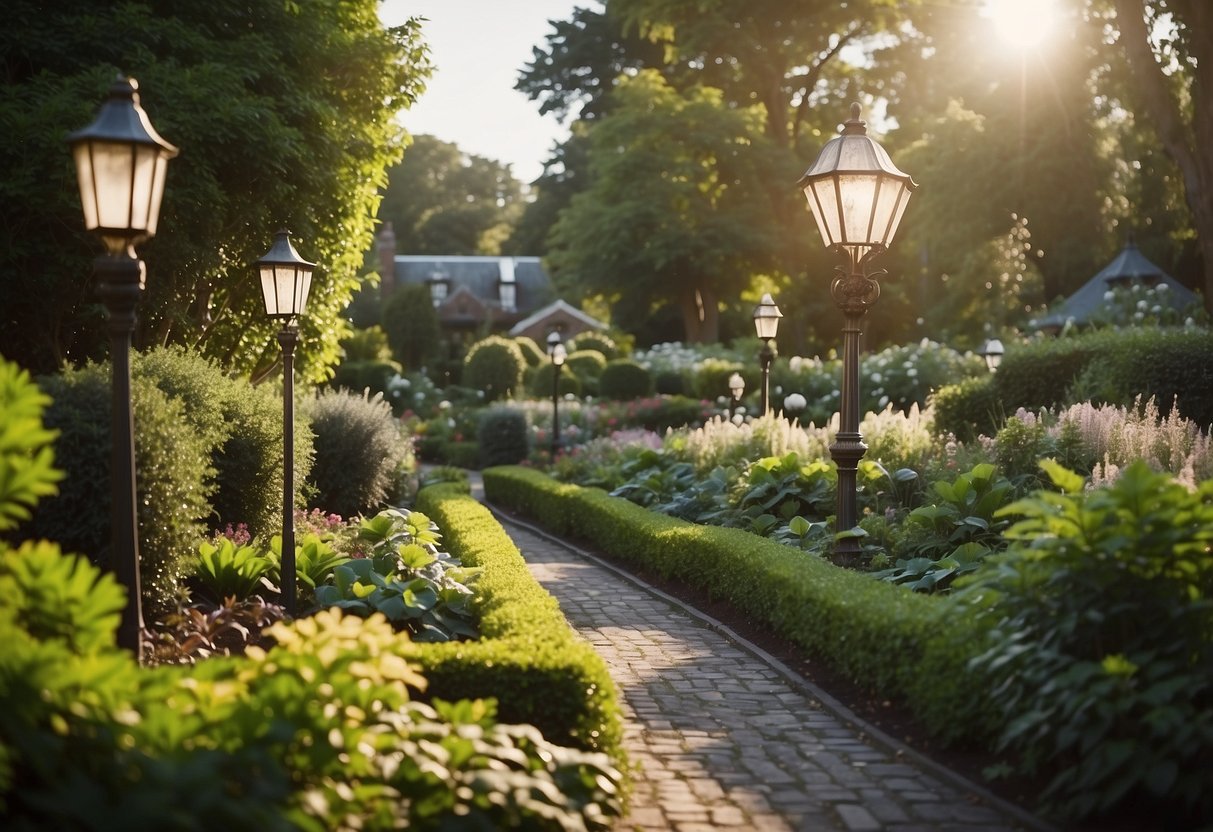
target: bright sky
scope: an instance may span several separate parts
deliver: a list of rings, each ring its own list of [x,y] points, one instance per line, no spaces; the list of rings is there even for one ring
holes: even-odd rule
[[[539,116],[537,104],[513,89],[519,70],[531,60],[532,47],[543,44],[550,29],[548,19],[568,20],[575,6],[598,6],[591,0],[385,0],[380,5],[380,18],[388,25],[398,25],[413,16],[424,17],[423,33],[436,68],[420,101],[400,117],[406,129],[412,134],[426,133],[456,144],[466,152],[511,164],[515,177],[526,183],[538,177],[553,145],[568,134],[552,116]]]

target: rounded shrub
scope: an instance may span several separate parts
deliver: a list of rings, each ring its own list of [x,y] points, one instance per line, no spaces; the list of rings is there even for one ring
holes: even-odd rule
[[[683,373],[676,370],[667,369],[657,373],[654,379],[655,389],[658,394],[675,395],[687,395],[689,388]]]
[[[521,351],[527,366],[532,368],[540,366],[547,358],[545,350],[540,347],[532,338],[525,336],[518,336],[513,339]]]
[[[338,390],[342,389],[357,393],[368,390],[372,393],[386,393],[393,378],[401,374],[401,366],[395,362],[360,360],[351,360],[347,359],[337,366],[333,377],[328,383],[331,388]]]
[[[587,394],[594,395],[598,393],[600,377],[607,363],[607,359],[599,352],[595,350],[576,350],[568,354],[565,367],[565,373],[574,375],[580,380],[581,386]]]
[[[522,412],[508,407],[496,407],[488,410],[480,416],[477,431],[477,441],[479,446],[481,463],[486,467],[516,464],[526,459],[529,451],[528,444],[528,433],[526,417]]]
[[[552,394],[554,365],[549,361],[536,368],[531,376],[529,386],[530,393],[537,398],[550,398]],[[559,395],[571,394],[577,396],[581,396],[583,388],[581,380],[573,373],[567,372],[562,370],[559,377],[558,390]]]
[[[652,377],[648,370],[630,359],[617,359],[607,363],[599,380],[600,395],[607,399],[626,400],[641,398],[651,394],[653,387]]]
[[[930,400],[934,416],[934,429],[937,434],[951,433],[959,439],[970,442],[979,435],[994,436],[1004,421],[1003,409],[996,390],[993,377],[987,375],[971,377],[959,383],[942,387],[933,394]]]
[[[618,346],[614,340],[603,333],[588,331],[574,336],[571,342],[573,351],[588,350],[597,351],[603,355],[605,360],[612,360],[620,357],[620,352]]]
[[[380,396],[354,395],[344,392],[324,391],[308,402],[306,410],[315,438],[316,455],[308,480],[308,506],[348,517],[376,510],[397,496],[398,483],[412,461],[411,443],[403,437],[389,405]]]
[[[386,333],[381,326],[375,325],[366,328],[355,329],[341,341],[340,345],[346,362],[359,361],[387,362],[392,359],[392,353]]]
[[[210,527],[217,529],[229,524],[246,524],[253,535],[268,535],[281,528],[282,506],[283,450],[283,400],[270,386],[254,386],[244,379],[232,377],[203,357],[177,348],[165,348],[136,356],[133,373],[148,378],[168,396],[183,402],[185,419],[212,444],[211,460],[215,473],[215,488],[211,496]],[[294,434],[294,462],[297,481],[305,481],[312,462],[313,450],[311,433],[297,428]]]
[[[212,457],[216,447],[216,433],[195,428],[182,401],[171,399],[147,377],[133,375],[132,386],[136,472],[136,499],[143,603],[152,617],[172,609],[180,591],[198,539],[205,534],[214,477]],[[55,461],[65,474],[56,495],[42,499],[32,517],[32,535],[58,542],[63,548],[84,554],[104,568],[113,568],[110,559],[111,533],[111,488],[110,465],[111,431],[111,390],[109,366],[96,364],[40,380],[40,386],[53,400],[44,413],[45,427],[60,432],[55,444]]]
[[[520,388],[526,366],[526,362],[521,349],[514,340],[496,336],[490,336],[473,345],[464,360],[462,379],[463,385],[482,391],[486,401],[493,401],[511,395]]]

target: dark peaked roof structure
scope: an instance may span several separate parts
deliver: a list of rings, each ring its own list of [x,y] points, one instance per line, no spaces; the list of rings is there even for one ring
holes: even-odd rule
[[[1112,261],[1047,316],[1029,322],[1030,327],[1056,333],[1068,323],[1079,325],[1088,323],[1109,304],[1108,291],[1118,288],[1127,288],[1135,284],[1150,288],[1165,284],[1168,290],[1164,302],[1178,310],[1199,301],[1199,297],[1165,272],[1142,254],[1131,236],[1124,247]]]

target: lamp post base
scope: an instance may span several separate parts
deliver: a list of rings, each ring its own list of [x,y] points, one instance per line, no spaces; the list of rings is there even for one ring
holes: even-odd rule
[[[858,524],[856,496],[858,463],[867,451],[867,446],[857,432],[840,432],[829,449],[837,468],[838,502],[837,506],[836,533],[842,534],[851,530]],[[831,558],[836,565],[847,567],[859,566],[862,556],[862,548],[858,537],[848,536],[837,539],[832,551]]]

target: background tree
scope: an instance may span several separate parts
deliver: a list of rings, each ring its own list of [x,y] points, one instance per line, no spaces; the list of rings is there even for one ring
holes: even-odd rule
[[[426,135],[417,135],[400,163],[388,171],[388,183],[379,212],[380,220],[392,222],[397,241],[397,251],[405,254],[496,255],[501,253],[502,243],[509,235],[522,207],[521,184],[514,178],[509,165],[461,151],[457,145]]]
[[[275,229],[289,227],[303,256],[319,262],[297,358],[301,375],[319,381],[338,357],[338,342],[348,329],[340,314],[360,280],[362,254],[371,244],[372,221],[387,166],[399,158],[404,139],[394,115],[418,96],[430,69],[416,20],[387,31],[379,21],[375,0],[220,0],[198,5],[159,0],[119,4],[92,2],[53,4],[16,0],[6,8],[6,25],[0,35],[0,65],[4,76],[0,116],[6,138],[0,148],[0,283],[5,300],[0,336],[0,352],[40,372],[105,353],[102,317],[91,295],[90,263],[99,246],[83,232],[71,158],[63,136],[92,120],[115,73],[126,72],[140,80],[145,108],[159,131],[183,152],[170,166],[158,236],[140,249],[150,273],[136,341],[140,346],[175,343],[203,352],[233,371],[261,376],[278,360],[275,323],[265,318],[251,264],[268,249]]]
[[[656,71],[645,70],[616,84],[611,110],[589,132],[591,177],[587,189],[575,195],[553,229],[549,260],[557,280],[616,303],[626,297],[631,309],[646,304],[652,309],[667,301],[680,308],[687,341],[716,341],[720,298],[739,296],[757,270],[773,261],[773,208],[765,187],[772,171],[762,132],[764,114],[761,107],[741,109],[728,106],[717,89],[695,87],[683,93],[671,88]]]
[[[438,356],[442,343],[442,335],[439,320],[433,305],[428,286],[411,284],[398,287],[389,297],[383,307],[382,326],[395,359],[408,371],[417,371]]]

